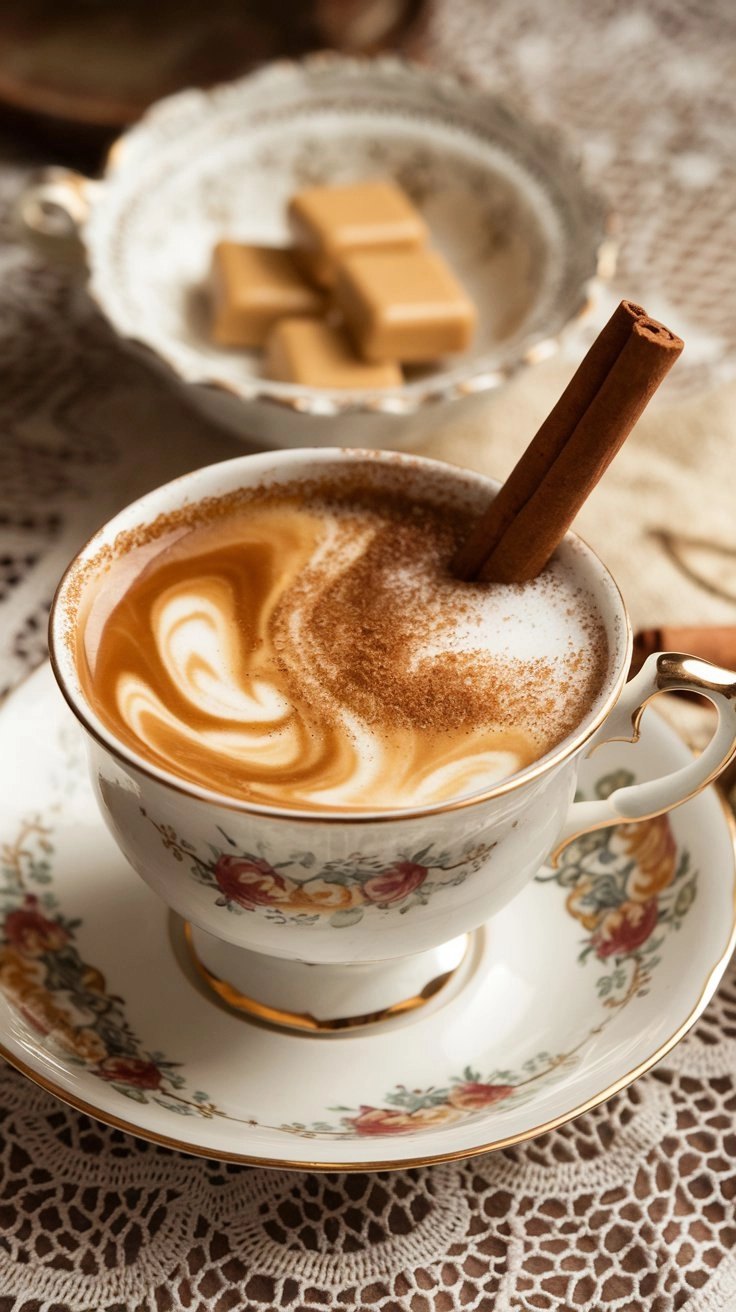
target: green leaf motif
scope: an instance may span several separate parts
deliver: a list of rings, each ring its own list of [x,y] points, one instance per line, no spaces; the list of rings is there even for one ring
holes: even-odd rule
[[[604,800],[611,796],[614,792],[621,788],[629,786],[635,782],[635,777],[633,773],[624,769],[620,769],[605,776],[598,780],[595,791],[598,797]]]
[[[431,1088],[423,1091],[417,1090],[411,1090],[401,1087],[399,1089],[387,1094],[385,1100],[388,1105],[412,1113],[416,1111],[442,1105],[447,1101],[449,1089]]]
[[[113,1083],[112,1086],[118,1092],[130,1099],[145,1105],[148,1101],[145,1093],[140,1089],[127,1085]]]
[[[695,880],[691,879],[680,890],[674,906],[674,912],[675,916],[680,917],[684,916],[694,901],[697,893]]]
[[[430,853],[433,844],[429,844],[424,847],[413,855],[410,859],[417,864],[423,863],[425,857]],[[439,864],[436,860],[433,864]]]
[[[346,928],[358,923],[363,917],[363,909],[359,907],[337,911],[330,916],[329,921],[330,925],[335,928]]]
[[[185,1104],[170,1102],[161,1098],[155,1098],[154,1101],[166,1110],[181,1115],[188,1116],[193,1114],[192,1109]]]

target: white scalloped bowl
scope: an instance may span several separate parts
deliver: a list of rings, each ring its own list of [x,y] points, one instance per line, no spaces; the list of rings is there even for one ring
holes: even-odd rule
[[[88,184],[89,212],[81,233],[89,263],[91,295],[121,337],[173,372],[189,396],[210,418],[246,439],[268,446],[323,445],[404,446],[553,349],[562,330],[588,307],[595,281],[611,271],[613,247],[604,203],[584,184],[579,167],[552,132],[535,128],[479,86],[391,57],[363,61],[328,54],[269,65],[241,80],[206,91],[188,90],[159,102],[112,149],[102,182]],[[259,354],[221,349],[210,338],[203,286],[215,241],[222,237],[274,244],[289,242],[284,212],[290,195],[304,186],[389,175],[399,181],[424,215],[436,247],[441,250],[477,305],[480,320],[472,348],[460,356],[417,371],[399,388],[368,392],[326,390],[273,382],[264,377]]]

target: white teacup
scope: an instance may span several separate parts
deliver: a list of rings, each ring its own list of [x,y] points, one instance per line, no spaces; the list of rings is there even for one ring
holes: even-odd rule
[[[532,765],[486,790],[443,803],[393,811],[317,813],[237,801],[176,777],[116,739],[87,702],[76,667],[75,638],[82,603],[90,589],[105,588],[105,570],[122,534],[181,507],[243,487],[305,479],[347,462],[405,459],[409,465],[432,463],[388,453],[319,449],[248,456],[195,471],[135,501],[99,531],[69,566],[55,597],[50,626],[51,659],[58,684],[87,734],[91,771],[102,813],[120,848],[139,874],[185,922],[190,951],[202,975],[223,999],[251,1014],[296,1027],[328,1030],[409,1010],[436,992],[465,958],[469,937],[522,888],[555,849],[583,831],[653,816],[680,804],[713,780],[736,751],[736,675],[700,660],[674,653],[653,656],[627,685],[632,636],[624,602],[610,573],[574,534],[563,545],[604,618],[610,659],[600,694],[572,733]],[[719,717],[711,742],[697,760],[659,779],[620,788],[603,801],[573,802],[580,759],[603,740],[636,740],[644,707],[656,693],[679,689],[702,693],[715,704]],[[442,465],[443,475],[485,504],[495,485],[479,475]]]

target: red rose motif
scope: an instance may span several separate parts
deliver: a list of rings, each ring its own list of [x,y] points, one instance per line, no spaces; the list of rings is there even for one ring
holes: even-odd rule
[[[274,905],[287,899],[287,883],[264,859],[229,855],[221,855],[214,869],[216,882],[226,898],[248,910],[253,910],[257,907]]]
[[[606,959],[612,956],[625,955],[640,947],[649,937],[657,924],[658,916],[658,905],[655,898],[645,903],[627,901],[605,915],[592,936],[592,944],[599,958]]]
[[[425,881],[429,868],[410,861],[399,861],[364,882],[362,890],[365,899],[375,904],[390,904],[402,901]]]
[[[133,1057],[118,1056],[105,1058],[98,1066],[95,1073],[103,1079],[109,1082],[133,1086],[141,1089],[156,1090],[160,1087],[162,1076],[158,1068],[154,1063]]]
[[[514,1086],[468,1081],[454,1087],[448,1096],[448,1101],[452,1106],[468,1111],[478,1110],[504,1099],[514,1092]]]
[[[433,1106],[423,1107],[411,1111],[400,1109],[378,1108],[367,1105],[362,1105],[357,1116],[346,1118],[346,1123],[350,1125],[356,1134],[362,1137],[409,1133],[429,1129],[459,1119],[459,1112],[444,1102]]]
[[[21,953],[27,956],[40,956],[47,952],[59,951],[69,940],[70,936],[64,927],[44,916],[38,909],[38,902],[36,896],[27,896],[23,907],[9,913],[4,922],[6,940]]]
[[[362,1105],[357,1116],[346,1118],[356,1133],[362,1136],[379,1135],[394,1133],[404,1133],[409,1128],[410,1120],[406,1112],[385,1109]]]

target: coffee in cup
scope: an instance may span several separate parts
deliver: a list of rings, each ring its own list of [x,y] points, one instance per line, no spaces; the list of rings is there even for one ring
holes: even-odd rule
[[[80,610],[77,658],[85,698],[116,737],[153,764],[192,783],[242,801],[302,809],[377,810],[440,803],[493,786],[543,757],[572,732],[599,698],[610,660],[601,607],[580,573],[579,553],[568,543],[539,578],[523,585],[465,583],[452,576],[449,565],[473,512],[467,491],[439,470],[366,458],[348,468],[285,483],[264,483],[165,514],[117,540],[103,589],[93,589]]]

